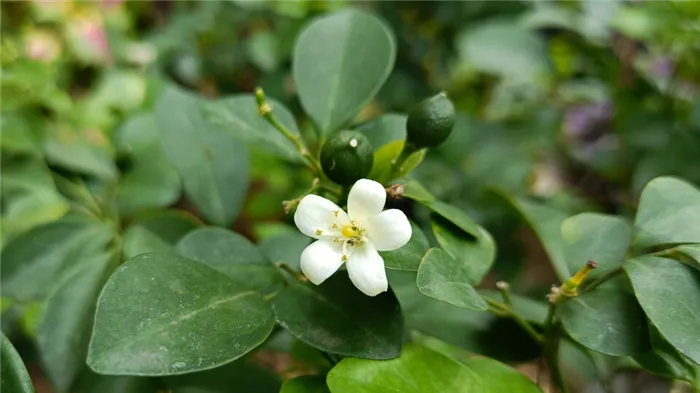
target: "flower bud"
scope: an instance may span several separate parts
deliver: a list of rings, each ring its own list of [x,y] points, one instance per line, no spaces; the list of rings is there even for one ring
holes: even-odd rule
[[[408,142],[420,148],[427,147],[436,147],[443,143],[451,133],[455,123],[455,107],[443,92],[417,103],[409,112],[406,129]]]
[[[328,178],[337,183],[343,185],[349,185],[354,183],[358,180],[367,177],[372,169],[373,161],[373,148],[367,138],[361,133],[354,131],[341,131],[331,136],[325,143],[321,152],[321,164],[324,172]]]

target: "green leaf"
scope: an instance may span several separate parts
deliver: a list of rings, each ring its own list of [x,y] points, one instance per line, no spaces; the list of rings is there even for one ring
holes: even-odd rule
[[[66,273],[65,279],[59,283],[47,300],[37,330],[37,342],[44,367],[58,392],[68,392],[79,373],[83,370],[92,328],[98,295],[109,275],[117,265],[113,255],[102,253],[83,257],[75,268]]]
[[[125,259],[129,259],[143,253],[160,252],[171,252],[178,240],[191,231],[203,225],[197,218],[184,211],[176,210],[166,210],[145,215],[138,219],[130,225],[125,232],[123,242],[123,251]]]
[[[0,389],[5,392],[16,393],[34,393],[34,388],[32,382],[25,366],[21,358],[12,344],[4,333],[0,333]]]
[[[236,137],[292,162],[303,162],[303,159],[295,145],[260,115],[255,97],[251,95],[237,95],[224,98],[205,105],[204,109],[207,120],[219,126]],[[298,130],[293,114],[282,104],[273,99],[268,99],[274,114],[280,122],[284,126],[294,134],[298,136]]]
[[[354,287],[345,273],[338,272],[319,286],[308,284],[292,283],[273,299],[273,305],[278,323],[298,339],[320,350],[347,356],[372,359],[390,359],[398,356],[401,351],[403,336],[403,320],[398,302],[392,290],[374,297],[368,297]]]
[[[468,270],[470,284],[477,284],[489,270],[495,259],[495,245],[492,236],[482,227],[460,209],[452,205],[436,200],[420,183],[413,181],[404,182],[404,196],[420,203],[445,220],[432,219],[433,230],[440,246],[457,260],[464,264]]]
[[[355,130],[365,135],[371,144],[376,154],[379,149],[392,142],[399,141],[403,141],[406,137],[406,128],[407,116],[403,114],[393,113],[388,113],[359,126]],[[375,159],[377,158],[375,154]]]
[[[642,192],[634,225],[634,237],[633,244],[638,248],[645,248],[657,245],[684,243],[700,243],[700,191],[685,181],[670,177],[660,177],[649,182]]]
[[[543,393],[535,384],[523,374],[508,366],[495,360],[479,356],[474,356],[459,348],[434,338],[423,335],[418,335],[416,341],[430,349],[451,358],[465,366],[476,373],[480,378],[481,389],[478,393],[501,393],[506,392],[529,393]]]
[[[625,218],[595,213],[583,213],[568,218],[561,224],[561,235],[564,245],[564,251],[569,271],[576,272],[586,264],[589,259],[598,263],[598,268],[591,272],[590,277],[595,277],[605,272],[618,267],[623,263],[631,242],[632,226]]]
[[[259,293],[243,289],[223,274],[201,263],[170,254],[145,254],[127,261],[110,277],[98,300],[94,329],[86,363],[95,371],[102,374],[152,376],[175,375],[215,368],[237,359],[263,342],[270,334],[274,325],[274,315]]]
[[[300,33],[295,46],[293,61],[293,75],[303,107],[319,128],[322,135],[328,135],[352,120],[360,111],[377,93],[388,77],[394,65],[396,54],[395,38],[385,23],[372,14],[356,10],[345,10],[315,20]]]
[[[476,224],[465,214],[455,207],[436,201],[435,205],[440,207],[441,217],[434,217],[432,221],[433,232],[439,244],[457,263],[455,267],[460,266],[460,281],[466,279],[468,283],[477,285],[486,274],[492,265],[495,258],[495,245],[491,236],[486,230]],[[459,229],[470,228],[477,236],[476,240],[471,236],[471,232],[464,232]],[[455,227],[457,221],[463,222],[461,227]]]
[[[476,310],[485,310],[489,307],[484,300],[469,283],[470,275],[466,265],[452,257],[447,251],[437,248],[433,248],[428,251],[422,261],[418,270],[417,283],[418,289],[425,295],[451,304],[460,307]]]
[[[563,281],[569,278],[573,274],[567,262],[562,240],[561,227],[567,216],[565,213],[542,204],[522,198],[504,196],[507,201],[520,213],[528,224],[533,230],[541,242],[559,279]]]
[[[295,232],[273,236],[265,239],[258,246],[259,249],[268,260],[274,263],[282,262],[292,267],[299,272],[300,268],[300,258],[302,251],[311,243],[310,238],[295,230]]]
[[[242,236],[226,229],[214,227],[206,227],[192,231],[177,243],[175,251],[185,257],[206,264],[227,275],[242,288],[267,292],[272,291],[280,286],[284,279],[280,271],[266,259],[264,255],[249,241]]]
[[[700,244],[688,244],[686,245],[681,245],[667,251],[670,257],[678,257],[679,260],[697,268],[700,269]]]
[[[692,267],[670,259],[645,256],[627,261],[624,268],[632,284],[637,300],[651,322],[665,339],[679,351],[700,365],[700,339],[697,332],[700,321],[700,271]]]
[[[652,327],[650,330],[651,343],[653,348],[649,352],[639,355],[633,357],[634,360],[647,371],[659,375],[691,382],[696,380],[696,376],[700,370],[700,365],[696,364],[692,364],[688,358],[678,352],[673,346],[663,339],[656,329]]]
[[[330,371],[327,378],[327,383],[332,393],[385,393],[389,390],[405,393],[433,393],[456,392],[482,392],[480,377],[473,371],[448,357],[416,344],[407,344],[399,358],[383,361],[349,358],[345,358]]]
[[[546,54],[546,48],[540,37],[510,20],[490,20],[464,30],[458,34],[456,45],[460,58],[480,71],[507,78],[528,81],[547,75],[550,71],[549,61]]]
[[[44,150],[48,162],[79,173],[95,176],[100,178],[113,180],[118,174],[117,169],[105,146],[99,145],[88,141],[86,133],[79,133],[74,130],[66,128],[62,128],[49,134],[44,141]],[[100,140],[105,137],[100,130],[92,130],[87,133],[97,133],[95,139]]]
[[[99,222],[80,217],[68,217],[58,221],[34,228],[12,240],[2,251],[2,273],[0,277],[3,296],[25,301],[29,300],[40,299],[46,296],[54,283],[58,281],[63,273],[69,269],[81,255],[86,255],[104,248],[113,235],[112,229],[106,225]]]
[[[222,367],[200,372],[166,378],[165,382],[172,393],[246,393],[250,392],[261,393],[279,393],[281,385],[280,377],[275,374],[243,359],[239,359]]]
[[[181,183],[178,173],[166,157],[160,142],[157,126],[154,115],[143,113],[130,118],[118,131],[116,145],[118,150],[131,158],[130,168],[121,175],[117,193],[117,203],[122,214],[130,214],[149,209],[166,207],[176,202],[180,195]]]
[[[429,247],[429,242],[420,227],[411,221],[412,230],[412,234],[411,238],[407,244],[397,250],[381,252],[380,253],[384,261],[385,267],[389,269],[413,271],[417,271],[424,256]]]
[[[242,207],[248,186],[249,176],[249,159],[248,150],[244,143],[204,120],[201,113],[201,101],[197,97],[171,86],[164,89],[156,105],[155,116],[166,156],[176,168],[181,176],[186,194],[209,221],[219,225],[226,226],[234,220]]]
[[[426,153],[426,149],[422,149],[411,154],[398,169],[396,173],[392,172],[395,161],[399,158],[403,149],[405,142],[404,140],[395,140],[384,145],[377,150],[374,155],[373,167],[368,178],[374,179],[381,183],[386,183],[392,180],[400,178],[405,176],[416,168],[423,160]]]
[[[564,328],[571,338],[591,350],[615,356],[632,355],[644,353],[650,349],[648,328],[645,315],[633,295],[625,291],[615,288],[597,288],[592,291],[570,299],[557,307],[557,314],[561,320]]]
[[[280,392],[278,393],[330,393],[325,381],[325,376],[318,376],[308,375],[299,377],[289,380],[284,383]]]

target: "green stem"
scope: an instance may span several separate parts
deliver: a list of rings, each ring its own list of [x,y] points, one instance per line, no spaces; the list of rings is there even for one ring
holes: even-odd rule
[[[279,131],[289,140],[294,144],[300,153],[307,161],[309,168],[316,176],[320,176],[322,170],[319,162],[311,154],[302,141],[299,135],[293,133],[276,118],[272,111],[272,107],[266,100],[264,92],[261,88],[257,88],[255,92],[257,102],[260,115],[264,118],[274,127]]]
[[[285,271],[293,277],[299,282],[303,283],[308,281],[308,279],[302,274],[293,269],[292,267],[287,264],[283,262],[279,262],[275,265],[279,268]]]
[[[510,317],[533,338],[536,342],[541,343],[543,342],[543,337],[536,331],[532,325],[521,316],[509,305],[502,303],[496,301],[488,298],[484,298],[490,307],[490,311],[496,315],[501,316]]]
[[[561,393],[568,393],[568,389],[558,363],[558,358],[560,334],[560,324],[555,321],[555,305],[552,303],[549,308],[544,327],[544,347],[543,345],[544,356],[548,365],[552,385],[558,388]]]
[[[398,158],[393,162],[391,170],[391,179],[395,178],[408,157],[409,157],[414,153],[419,150],[417,147],[410,143],[406,142],[403,147],[402,151]]]
[[[619,274],[623,271],[622,267],[618,267],[608,271],[602,274],[596,279],[589,284],[584,286],[583,290],[586,292],[593,290],[605,282]]]

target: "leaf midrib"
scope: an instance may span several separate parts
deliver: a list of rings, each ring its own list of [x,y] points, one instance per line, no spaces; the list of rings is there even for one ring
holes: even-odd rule
[[[147,338],[150,338],[164,331],[170,327],[175,326],[185,321],[190,319],[203,312],[215,309],[219,305],[233,301],[249,295],[255,295],[256,291],[246,291],[235,295],[220,299],[209,304],[204,307],[191,311],[172,320],[163,321],[166,322],[159,325],[152,330],[148,330],[142,334],[129,336],[117,341],[112,345],[101,351],[102,355],[95,357],[89,355],[87,359],[94,358],[93,365],[98,365],[109,355],[113,354],[115,350],[133,345]],[[95,353],[92,344],[89,349],[90,354]],[[99,329],[95,326],[95,332]],[[96,314],[99,312],[99,306]]]

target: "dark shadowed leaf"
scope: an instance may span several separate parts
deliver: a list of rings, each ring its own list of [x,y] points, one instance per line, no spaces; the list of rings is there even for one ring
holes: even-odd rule
[[[4,334],[0,332],[0,389],[5,392],[16,393],[34,393],[33,385],[26,368],[21,358],[12,344]]]
[[[325,380],[325,376],[313,376],[309,375],[294,378],[285,382],[282,387],[280,393],[330,393]]]
[[[274,298],[273,305],[279,324],[300,340],[323,351],[349,356],[372,359],[392,359],[400,354],[403,338],[403,319],[397,299],[391,290],[374,297],[367,296],[354,287],[345,272],[338,272],[320,285],[292,283]]]
[[[166,378],[165,382],[172,393],[276,393],[280,392],[281,382],[279,376],[244,359],[240,359],[221,367],[200,372]]]
[[[134,221],[127,229],[124,234],[124,240],[123,251],[125,259],[128,259],[144,253],[157,252],[171,252],[176,242],[189,232],[203,225],[197,218],[184,211],[169,210],[149,214],[141,217]]]
[[[412,230],[412,234],[411,238],[407,244],[397,250],[391,251],[379,252],[384,260],[385,267],[389,269],[415,271],[417,271],[422,259],[429,247],[428,241],[424,233],[415,223],[411,222]]]

